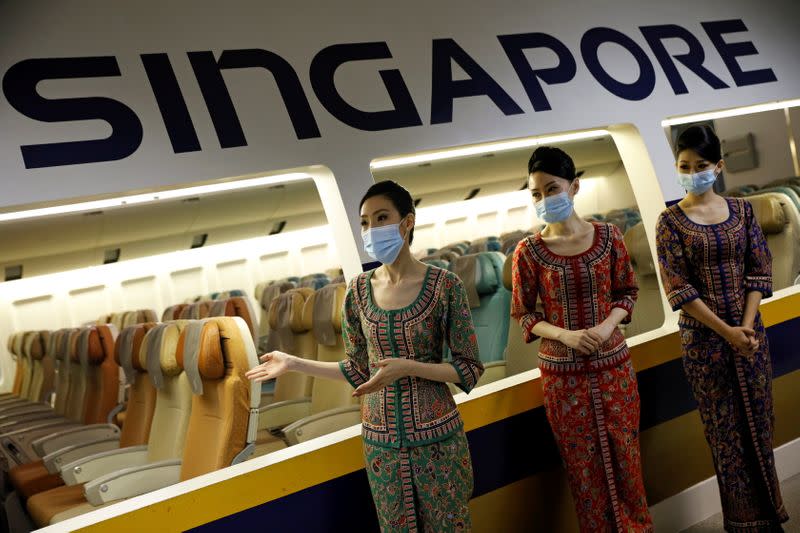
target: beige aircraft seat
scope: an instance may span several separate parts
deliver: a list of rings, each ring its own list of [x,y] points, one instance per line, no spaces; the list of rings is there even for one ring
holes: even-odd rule
[[[12,357],[15,363],[15,374],[11,392],[3,395],[1,397],[4,401],[8,399],[14,400],[18,399],[20,395],[23,375],[22,363],[17,350],[17,340],[21,335],[20,331],[9,336],[7,340],[7,350]]]
[[[314,377],[310,400],[305,402],[308,409],[307,414],[283,428],[282,432],[284,440],[291,445],[361,423],[360,407],[357,399],[352,396],[352,388],[345,380],[331,380]],[[346,290],[346,283],[325,286],[312,295],[306,302],[304,308],[304,322],[311,321],[313,334],[317,344],[317,360],[327,362],[337,362],[344,359],[345,355],[341,329],[341,316]]]
[[[252,451],[256,428],[259,387],[244,376],[247,370],[259,364],[248,326],[240,317],[217,317],[191,323],[186,327],[178,344],[178,361],[188,378],[193,390],[192,406],[181,459],[166,460],[116,471],[85,484],[86,499],[95,507],[155,490],[237,463],[247,458]],[[73,516],[75,509],[54,516],[51,523]],[[83,506],[75,510],[84,511]]]
[[[772,265],[773,291],[793,285],[800,272],[800,215],[791,200],[784,194],[775,192],[753,195],[746,198],[752,205],[754,214],[761,227],[772,255]]]
[[[239,316],[245,321],[249,328],[255,345],[257,346],[258,342],[258,318],[248,296],[235,296],[227,299],[215,301],[212,305],[209,312],[209,317],[226,316]]]
[[[139,350],[121,351],[121,363],[130,358],[131,365],[126,365],[126,377],[136,369],[141,369],[132,378],[134,382],[147,389],[149,412],[131,413],[128,418],[134,417],[136,429],[131,435],[126,434],[127,424],[123,429],[119,448],[79,458],[63,466],[60,472],[67,485],[32,496],[26,504],[34,523],[40,527],[46,526],[59,514],[62,519],[84,513],[94,509],[85,498],[85,484],[102,476],[128,468],[139,467],[160,461],[181,458],[192,404],[192,389],[187,377],[177,362],[177,348],[181,333],[189,321],[176,321],[152,326],[146,333],[136,332],[131,334],[141,336]],[[134,355],[137,363],[134,367]]]
[[[79,348],[80,368],[84,369],[84,400],[81,404],[81,416],[87,427],[69,428],[38,438],[30,444],[36,455],[28,455],[17,449],[17,454],[8,454],[19,465],[9,469],[9,479],[19,495],[26,499],[34,494],[61,484],[60,477],[49,472],[42,459],[35,460],[37,456],[43,457],[56,450],[88,441],[98,441],[93,450],[100,451],[110,448],[119,437],[119,428],[110,424],[104,423],[109,413],[116,405],[119,386],[119,370],[114,358],[116,330],[112,324],[87,328],[80,333]]]
[[[529,344],[524,342],[522,329],[518,322],[512,318],[509,322],[509,330],[507,343],[507,347],[505,352],[506,368],[506,375],[511,376],[538,367],[538,353],[540,338]],[[503,283],[507,290],[512,291],[512,275],[513,251],[508,255],[504,263],[503,274]]]
[[[259,435],[255,452],[261,455],[286,446],[279,430],[309,413],[307,403],[311,395],[313,379],[301,373],[288,373],[276,378],[272,402],[260,408]],[[309,316],[304,314],[305,303],[315,292],[307,287],[288,290],[272,301],[269,317],[271,330],[270,339],[271,349],[282,351],[301,357],[311,359],[317,359],[317,344],[312,331],[313,323]]]
[[[639,222],[629,229],[624,236],[625,245],[631,258],[639,288],[637,300],[629,324],[621,324],[620,328],[627,338],[658,328],[662,325],[664,318],[663,306],[656,271],[656,265],[647,240],[644,224]]]
[[[193,320],[207,318],[210,310],[211,302],[207,301],[201,301],[186,306],[181,312],[180,319]]]
[[[287,291],[295,288],[295,283],[287,281],[269,283],[263,290],[258,300],[260,305],[260,320],[259,337],[269,336],[270,331],[269,311],[273,300]],[[267,351],[271,351],[269,341],[267,341]]]
[[[183,311],[187,306],[187,304],[178,304],[169,307],[163,312],[162,317],[162,322],[180,319],[181,315]]]

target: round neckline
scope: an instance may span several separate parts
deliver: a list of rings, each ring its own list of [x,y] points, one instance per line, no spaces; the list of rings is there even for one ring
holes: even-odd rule
[[[695,226],[704,228],[708,228],[717,226],[729,223],[733,216],[733,208],[728,198],[723,197],[727,206],[728,210],[728,215],[726,219],[722,221],[710,224],[703,224],[695,221],[689,217],[689,216],[679,204],[678,202],[674,204],[677,209],[682,217],[687,221]]]
[[[385,309],[379,306],[375,301],[371,283],[373,275],[377,269],[373,269],[367,273],[366,286],[368,300],[370,305],[376,310],[383,313],[399,313],[407,311],[419,303],[425,293],[425,289],[434,266],[428,264],[426,270],[420,290],[414,300],[409,304],[403,307],[394,309]]]
[[[589,223],[593,224],[594,230],[593,237],[591,245],[585,250],[577,254],[569,255],[564,255],[553,252],[547,245],[543,239],[540,230],[536,235],[536,241],[547,254],[560,259],[566,259],[566,260],[579,258],[588,254],[594,250],[598,246],[600,239],[600,224],[593,221]]]

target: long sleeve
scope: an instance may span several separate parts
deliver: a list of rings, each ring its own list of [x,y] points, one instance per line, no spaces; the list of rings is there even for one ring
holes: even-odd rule
[[[752,206],[749,202],[743,201],[744,205],[747,234],[747,248],[745,256],[744,280],[746,292],[758,291],[762,293],[764,298],[772,296],[772,257],[761,228],[755,217]]]
[[[367,341],[363,333],[358,306],[356,302],[356,278],[354,278],[349,285],[342,310],[342,335],[346,358],[339,363],[340,369],[349,383],[355,388],[367,382],[370,378],[368,363]]]
[[[658,260],[662,281],[667,298],[673,310],[678,310],[685,304],[699,297],[699,292],[690,282],[689,270],[684,253],[683,244],[677,230],[669,223],[667,214],[662,213],[659,218],[656,230],[656,240]]]
[[[513,319],[518,321],[522,327],[524,342],[529,343],[534,341],[539,337],[532,332],[533,327],[539,322],[544,320],[544,315],[536,309],[536,303],[539,287],[537,270],[526,254],[526,248],[525,239],[516,246],[512,262],[512,292],[511,315]]]
[[[638,295],[638,286],[632,265],[621,230],[616,225],[611,225],[613,241],[612,245],[611,284],[611,297],[612,301],[611,308],[621,308],[629,313],[621,322],[630,323],[634,306]]]
[[[444,315],[445,324],[443,324],[447,343],[452,355],[451,363],[456,370],[460,378],[460,382],[455,384],[466,393],[470,392],[482,374],[484,369],[479,359],[479,348],[466,291],[460,279],[451,274],[446,281],[445,289],[447,297],[447,311]]]

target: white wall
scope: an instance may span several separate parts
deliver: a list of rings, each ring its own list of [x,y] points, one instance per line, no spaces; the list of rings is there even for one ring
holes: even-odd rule
[[[110,313],[143,308],[154,309],[159,316],[166,307],[211,292],[239,289],[246,291],[255,306],[253,291],[257,283],[293,275],[300,276],[339,267],[341,262],[333,244],[329,225],[314,228],[147,257],[128,261],[0,283],[0,339],[4,340],[13,332],[36,329],[52,330],[83,324]],[[9,390],[13,380],[12,360],[4,343],[0,349],[0,390]]]
[[[752,133],[758,158],[758,166],[751,170],[736,172],[726,171],[725,176],[725,188],[731,188],[742,185],[751,184],[762,185],[773,180],[794,175],[794,170],[791,153],[789,147],[788,134],[783,109],[714,120],[714,127],[720,140]]]

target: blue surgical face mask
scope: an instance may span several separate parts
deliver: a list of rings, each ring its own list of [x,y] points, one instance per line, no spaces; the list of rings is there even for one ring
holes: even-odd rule
[[[573,213],[573,201],[569,196],[567,192],[562,192],[555,195],[545,197],[541,200],[533,203],[538,217],[548,223],[555,223],[564,221]]]
[[[714,167],[703,171],[691,174],[678,173],[678,180],[681,186],[687,191],[697,195],[702,194],[710,189],[713,185],[717,178]]]
[[[361,233],[364,244],[364,251],[373,259],[383,264],[391,264],[396,260],[404,244],[404,239],[400,234],[399,227],[399,223],[369,229]]]

